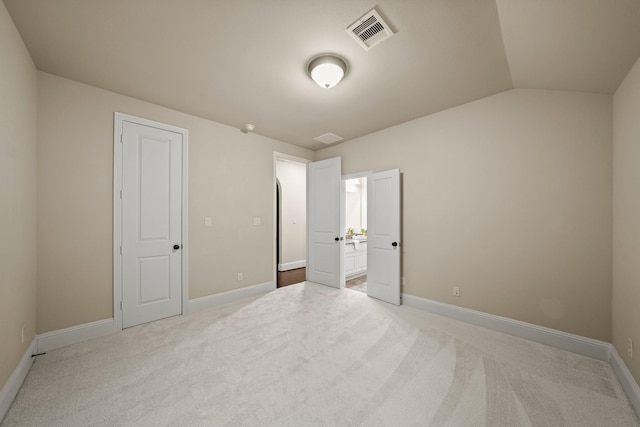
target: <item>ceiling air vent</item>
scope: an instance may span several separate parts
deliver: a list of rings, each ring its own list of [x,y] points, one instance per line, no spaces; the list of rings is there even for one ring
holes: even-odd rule
[[[325,144],[330,144],[344,140],[343,139],[343,138],[337,135],[331,133],[327,133],[325,134],[314,138],[314,140]]]
[[[349,26],[346,31],[356,40],[358,44],[366,50],[368,50],[383,41],[394,35],[394,33],[388,24],[383,20],[378,12],[374,8]]]

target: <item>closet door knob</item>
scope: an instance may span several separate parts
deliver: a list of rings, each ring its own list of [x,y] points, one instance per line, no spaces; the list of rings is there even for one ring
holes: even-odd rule
[[[398,243],[397,242],[393,242],[391,245],[394,247],[397,247],[398,245]]]
[[[177,244],[176,243],[173,247],[174,250],[176,250],[180,249],[181,246]]]

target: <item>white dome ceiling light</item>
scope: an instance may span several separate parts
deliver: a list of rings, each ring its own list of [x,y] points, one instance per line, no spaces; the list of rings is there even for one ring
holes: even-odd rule
[[[329,88],[333,87],[339,83],[347,72],[347,65],[346,61],[337,55],[329,54],[316,57],[308,64],[308,71],[310,76],[321,88]]]

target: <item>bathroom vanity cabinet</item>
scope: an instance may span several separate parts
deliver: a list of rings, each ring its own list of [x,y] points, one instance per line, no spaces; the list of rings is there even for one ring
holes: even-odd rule
[[[345,255],[344,259],[345,265],[345,275],[347,280],[356,277],[366,274],[367,270],[367,241],[358,241],[357,245],[354,241],[345,240]]]

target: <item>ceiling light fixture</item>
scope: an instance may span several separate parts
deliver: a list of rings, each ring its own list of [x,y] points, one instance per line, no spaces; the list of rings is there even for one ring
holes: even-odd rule
[[[321,88],[329,88],[333,87],[339,83],[347,72],[347,65],[346,61],[337,55],[329,54],[316,57],[309,62],[308,69],[309,75]]]

